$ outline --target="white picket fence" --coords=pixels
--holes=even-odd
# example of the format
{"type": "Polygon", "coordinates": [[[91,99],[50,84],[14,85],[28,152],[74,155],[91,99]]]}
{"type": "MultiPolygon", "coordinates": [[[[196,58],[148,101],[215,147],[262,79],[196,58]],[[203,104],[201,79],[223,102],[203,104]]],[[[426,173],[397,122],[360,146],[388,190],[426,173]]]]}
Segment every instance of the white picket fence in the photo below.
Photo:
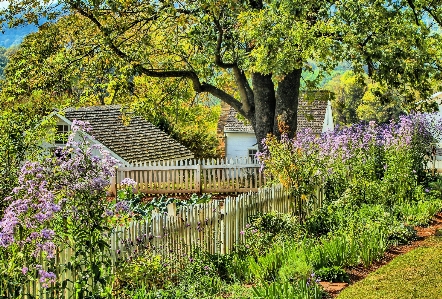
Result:
{"type": "Polygon", "coordinates": [[[135,250],[139,251],[147,248],[166,257],[171,255],[189,256],[195,248],[215,254],[216,253],[224,254],[232,252],[236,245],[243,241],[246,227],[252,215],[274,211],[281,213],[286,213],[299,216],[300,210],[307,214],[321,206],[324,198],[323,190],[318,188],[315,195],[308,201],[296,201],[288,190],[279,185],[261,189],[257,192],[244,193],[236,197],[228,197],[223,201],[212,201],[208,203],[184,207],[177,211],[174,204],[169,205],[167,214],[155,213],[151,220],[131,222],[129,226],[118,228],[112,236],[112,252],[120,252],[121,256],[129,255],[135,250]]]}
{"type": "MultiPolygon", "coordinates": [[[[133,221],[128,226],[116,227],[111,234],[110,251],[114,266],[118,265],[118,260],[126,258],[135,253],[139,254],[145,251],[161,256],[179,265],[180,261],[190,257],[195,248],[212,253],[226,254],[232,252],[237,245],[244,241],[246,228],[249,222],[250,216],[273,211],[298,215],[301,210],[307,214],[321,206],[324,198],[323,190],[319,188],[309,201],[297,201],[293,198],[288,190],[279,185],[261,189],[257,192],[248,192],[235,197],[228,197],[224,200],[213,200],[207,203],[184,207],[177,211],[174,204],[168,206],[168,214],[155,213],[150,220],[133,221]]],[[[74,298],[74,283],[78,274],[64,267],[76,253],[71,249],[66,249],[56,254],[55,263],[57,265],[55,271],[58,282],[69,281],[63,290],[49,293],[35,281],[21,287],[25,295],[20,298],[39,298],[43,299],[56,298],[63,299],[74,298]]]]}
{"type": "Polygon", "coordinates": [[[442,149],[440,148],[435,148],[434,151],[434,153],[430,162],[428,162],[428,167],[432,172],[433,173],[441,173],[442,171],[442,149]]]}
{"type": "Polygon", "coordinates": [[[125,178],[131,178],[137,182],[137,191],[149,194],[171,194],[194,193],[230,193],[256,191],[265,184],[265,180],[264,176],[260,171],[260,165],[250,158],[237,158],[233,159],[192,160],[174,161],[167,161],[143,163],[137,163],[121,166],[116,169],[116,175],[111,185],[110,193],[115,194],[116,190],[119,190],[121,181],[125,178]]]}

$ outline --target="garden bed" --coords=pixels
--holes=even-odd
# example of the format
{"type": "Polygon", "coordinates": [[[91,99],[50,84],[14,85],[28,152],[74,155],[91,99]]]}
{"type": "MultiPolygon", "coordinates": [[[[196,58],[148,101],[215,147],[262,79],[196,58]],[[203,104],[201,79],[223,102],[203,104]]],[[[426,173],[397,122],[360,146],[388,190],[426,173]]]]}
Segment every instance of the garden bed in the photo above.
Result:
{"type": "MultiPolygon", "coordinates": [[[[418,226],[414,228],[417,232],[417,240],[403,245],[391,247],[385,254],[381,260],[377,261],[367,268],[361,266],[353,267],[346,269],[350,277],[350,286],[366,278],[371,273],[372,273],[391,262],[394,258],[407,253],[415,249],[426,245],[428,237],[434,236],[439,229],[442,229],[442,213],[438,213],[429,226],[423,227],[418,226]]],[[[336,298],[341,291],[349,285],[344,283],[330,285],[325,283],[325,289],[331,297],[336,298]]]]}
{"type": "MultiPolygon", "coordinates": [[[[4,266],[13,261],[13,267],[1,267],[0,296],[17,297],[28,289],[35,294],[43,292],[53,293],[57,296],[76,294],[83,297],[127,299],[136,298],[192,299],[197,298],[299,298],[323,299],[326,294],[318,283],[322,281],[353,283],[420,243],[395,247],[399,244],[408,244],[431,234],[436,228],[417,228],[418,236],[413,227],[428,224],[442,209],[442,177],[430,175],[425,168],[425,154],[435,130],[420,116],[411,116],[387,125],[363,124],[318,137],[301,132],[295,140],[270,138],[266,143],[268,151],[261,157],[266,174],[282,186],[245,198],[226,199],[221,207],[219,195],[192,195],[176,199],[161,195],[147,202],[143,194],[134,194],[137,182],[124,177],[116,200],[106,201],[106,189],[116,161],[104,152],[105,160],[93,156],[86,139],[61,150],[61,156],[34,162],[26,162],[18,178],[19,186],[15,188],[2,221],[0,260],[4,266]]],[[[438,215],[434,224],[442,226],[442,214],[438,215]]]]}
{"type": "Polygon", "coordinates": [[[390,263],[370,274],[364,279],[356,283],[342,292],[337,298],[341,299],[365,298],[368,299],[439,299],[442,287],[442,264],[439,259],[442,253],[442,241],[440,237],[431,237],[425,239],[419,247],[395,258],[390,263]]]}

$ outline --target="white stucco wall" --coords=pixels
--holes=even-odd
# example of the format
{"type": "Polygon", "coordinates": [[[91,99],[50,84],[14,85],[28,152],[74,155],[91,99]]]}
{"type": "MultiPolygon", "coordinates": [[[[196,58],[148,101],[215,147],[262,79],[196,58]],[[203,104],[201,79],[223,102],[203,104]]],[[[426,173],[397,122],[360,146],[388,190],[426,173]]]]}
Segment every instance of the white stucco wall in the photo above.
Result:
{"type": "Polygon", "coordinates": [[[256,138],[254,133],[230,132],[232,133],[226,132],[226,157],[230,159],[230,158],[243,157],[248,157],[248,149],[257,149],[257,143],[256,138]]]}

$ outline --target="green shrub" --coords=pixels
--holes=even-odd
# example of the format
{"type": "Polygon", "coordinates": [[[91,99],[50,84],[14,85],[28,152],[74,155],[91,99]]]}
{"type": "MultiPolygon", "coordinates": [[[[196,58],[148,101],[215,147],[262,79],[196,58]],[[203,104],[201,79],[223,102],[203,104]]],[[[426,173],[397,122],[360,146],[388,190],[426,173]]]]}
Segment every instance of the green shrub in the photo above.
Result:
{"type": "Polygon", "coordinates": [[[314,276],[307,279],[303,279],[299,280],[294,283],[287,282],[283,283],[275,282],[261,286],[252,288],[254,293],[253,298],[278,299],[282,298],[291,299],[318,299],[323,298],[324,294],[321,287],[316,283],[314,276]]]}
{"type": "Polygon", "coordinates": [[[383,256],[385,252],[388,247],[387,237],[381,229],[376,229],[372,230],[368,230],[362,233],[359,239],[359,254],[361,262],[364,266],[367,267],[377,260],[383,256]]]}
{"type": "Polygon", "coordinates": [[[394,245],[407,244],[412,240],[416,240],[417,236],[417,232],[416,231],[412,226],[406,225],[405,224],[395,220],[394,224],[389,227],[388,232],[388,241],[394,245]]]}
{"type": "Polygon", "coordinates": [[[215,264],[216,265],[218,274],[220,278],[229,283],[234,282],[251,282],[251,276],[250,272],[248,259],[244,256],[236,253],[231,253],[233,254],[221,255],[217,256],[215,264]]]}
{"type": "Polygon", "coordinates": [[[284,262],[278,272],[278,280],[282,282],[290,281],[294,281],[300,279],[308,277],[313,271],[313,267],[307,262],[307,258],[306,254],[304,250],[298,246],[294,246],[292,245],[287,248],[284,253],[284,262]]]}
{"type": "Polygon", "coordinates": [[[133,258],[129,258],[124,260],[119,260],[115,268],[115,285],[117,288],[134,289],[140,286],[144,286],[148,289],[159,288],[164,287],[165,282],[170,279],[170,269],[166,266],[160,255],[152,255],[145,252],[144,253],[133,258]]]}
{"type": "Polygon", "coordinates": [[[305,222],[305,227],[308,235],[315,237],[320,237],[320,236],[328,234],[334,227],[338,225],[336,220],[337,220],[338,216],[334,213],[336,209],[335,209],[334,205],[325,205],[312,213],[305,222]]]}
{"type": "Polygon", "coordinates": [[[255,281],[260,282],[274,281],[277,279],[279,270],[282,266],[285,261],[283,250],[280,246],[274,246],[271,250],[262,256],[257,257],[257,259],[250,257],[248,258],[249,268],[251,276],[255,281]]]}
{"type": "Polygon", "coordinates": [[[217,256],[203,251],[198,248],[191,253],[190,257],[186,262],[182,264],[183,268],[178,271],[178,279],[177,288],[186,291],[190,298],[195,298],[214,295],[220,292],[222,281],[217,270],[216,260],[217,256]],[[193,293],[195,297],[189,295],[193,293]]]}
{"type": "Polygon", "coordinates": [[[322,280],[322,281],[337,282],[345,282],[350,283],[350,279],[348,273],[343,269],[342,268],[337,266],[332,266],[334,267],[323,267],[315,271],[316,276],[322,280]]]}
{"type": "Polygon", "coordinates": [[[399,218],[407,224],[412,226],[427,225],[430,223],[435,214],[441,211],[442,205],[442,201],[438,199],[430,198],[430,199],[418,201],[419,202],[404,203],[401,205],[397,205],[395,208],[399,218]]]}
{"type": "Polygon", "coordinates": [[[283,244],[286,241],[293,241],[301,238],[304,233],[302,228],[299,222],[299,218],[286,214],[273,212],[269,213],[255,215],[250,218],[250,223],[245,230],[245,244],[237,248],[238,252],[256,257],[264,255],[275,243],[283,244]]]}

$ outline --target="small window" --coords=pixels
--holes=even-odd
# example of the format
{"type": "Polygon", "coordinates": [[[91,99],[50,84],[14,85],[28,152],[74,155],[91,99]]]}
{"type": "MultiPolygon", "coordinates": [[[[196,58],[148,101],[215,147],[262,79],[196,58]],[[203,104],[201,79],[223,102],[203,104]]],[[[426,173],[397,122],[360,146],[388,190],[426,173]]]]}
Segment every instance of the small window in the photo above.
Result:
{"type": "Polygon", "coordinates": [[[248,152],[248,156],[251,160],[253,163],[257,163],[256,155],[258,151],[257,149],[249,149],[248,152]]]}
{"type": "Polygon", "coordinates": [[[57,131],[55,137],[55,144],[66,144],[67,142],[68,135],[69,131],[69,125],[57,125],[57,131]]]}

